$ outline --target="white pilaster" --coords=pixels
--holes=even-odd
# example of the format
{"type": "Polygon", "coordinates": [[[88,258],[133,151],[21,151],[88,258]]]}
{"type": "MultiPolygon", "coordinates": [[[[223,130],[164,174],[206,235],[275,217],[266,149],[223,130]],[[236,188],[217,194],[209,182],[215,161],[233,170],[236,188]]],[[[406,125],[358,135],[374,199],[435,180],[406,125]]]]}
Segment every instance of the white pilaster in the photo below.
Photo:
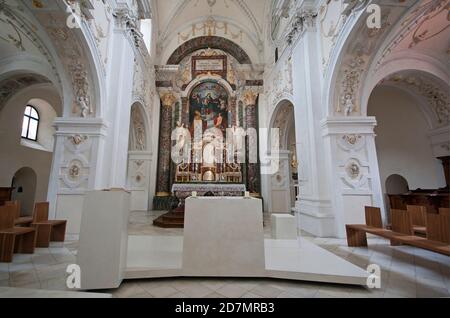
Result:
{"type": "Polygon", "coordinates": [[[321,122],[323,115],[321,83],[320,65],[316,33],[316,29],[313,25],[308,27],[293,51],[293,77],[297,154],[299,161],[299,196],[296,206],[297,218],[301,229],[318,236],[334,236],[334,217],[331,207],[331,188],[328,181],[329,175],[324,154],[324,141],[320,133],[321,122]]]}
{"type": "Polygon", "coordinates": [[[101,188],[100,173],[103,162],[103,154],[107,125],[105,121],[101,119],[63,118],[58,118],[55,122],[56,133],[55,136],[55,148],[50,179],[48,195],[48,200],[50,203],[50,210],[49,217],[53,219],[64,219],[68,220],[67,234],[78,234],[81,220],[82,208],[85,192],[91,190],[101,188]]]}
{"type": "Polygon", "coordinates": [[[325,119],[322,123],[322,130],[324,139],[327,162],[330,173],[331,185],[333,189],[332,208],[335,218],[335,232],[338,237],[345,237],[345,224],[365,224],[364,206],[371,206],[381,207],[383,219],[385,217],[384,207],[375,142],[375,136],[374,129],[376,125],[375,117],[336,117],[325,119]]]}

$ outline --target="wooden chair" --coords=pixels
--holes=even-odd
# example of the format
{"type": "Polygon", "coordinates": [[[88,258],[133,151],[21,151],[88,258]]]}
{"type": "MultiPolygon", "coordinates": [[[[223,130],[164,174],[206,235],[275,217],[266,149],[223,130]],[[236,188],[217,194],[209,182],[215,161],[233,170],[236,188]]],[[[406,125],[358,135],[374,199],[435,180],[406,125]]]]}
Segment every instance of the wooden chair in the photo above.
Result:
{"type": "Polygon", "coordinates": [[[65,236],[67,220],[48,220],[49,204],[48,202],[42,202],[40,203],[36,203],[35,206],[32,226],[36,229],[37,235],[36,243],[36,247],[49,247],[50,241],[55,242],[65,242],[65,236]]]}
{"type": "MultiPolygon", "coordinates": [[[[411,217],[407,210],[403,210],[391,209],[391,213],[392,229],[393,232],[399,233],[407,235],[413,235],[412,226],[412,222],[411,217]]],[[[396,240],[391,240],[391,246],[399,245],[401,244],[395,241],[396,240]]]]}
{"type": "Polygon", "coordinates": [[[7,206],[12,206],[15,210],[15,226],[30,226],[33,221],[33,217],[21,217],[21,206],[20,201],[8,201],[4,203],[7,206]]]}
{"type": "Polygon", "coordinates": [[[450,209],[440,208],[438,213],[427,213],[427,239],[434,241],[439,242],[450,244],[450,209]]]}
{"type": "Polygon", "coordinates": [[[366,206],[365,209],[365,213],[366,225],[378,228],[383,228],[383,226],[381,214],[381,209],[376,207],[370,207],[366,206]]]}
{"type": "Polygon", "coordinates": [[[410,215],[412,224],[412,231],[414,235],[419,235],[426,236],[427,232],[427,208],[424,206],[411,205],[407,205],[407,210],[410,215]]]}
{"type": "Polygon", "coordinates": [[[36,240],[36,232],[34,228],[18,227],[14,227],[14,223],[16,210],[11,206],[5,206],[0,207],[0,262],[12,262],[13,254],[16,253],[33,254],[34,252],[36,240]]]}

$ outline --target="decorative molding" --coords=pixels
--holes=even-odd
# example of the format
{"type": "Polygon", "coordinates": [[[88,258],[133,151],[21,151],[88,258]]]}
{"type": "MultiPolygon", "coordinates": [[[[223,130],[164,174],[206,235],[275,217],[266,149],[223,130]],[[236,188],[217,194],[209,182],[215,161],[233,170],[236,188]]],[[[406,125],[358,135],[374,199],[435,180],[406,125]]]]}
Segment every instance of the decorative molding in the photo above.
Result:
{"type": "Polygon", "coordinates": [[[295,15],[293,20],[289,28],[289,30],[286,36],[286,41],[288,46],[293,44],[303,33],[307,29],[315,27],[315,20],[318,16],[317,12],[309,10],[302,10],[295,15]]]}
{"type": "Polygon", "coordinates": [[[172,107],[174,104],[178,99],[172,92],[163,92],[160,94],[160,98],[163,106],[166,107],[172,107]]]}
{"type": "Polygon", "coordinates": [[[244,102],[245,106],[254,106],[256,105],[256,101],[258,97],[259,93],[251,89],[246,89],[243,94],[242,98],[244,102]]]}
{"type": "Polygon", "coordinates": [[[447,92],[439,86],[433,83],[433,81],[419,75],[413,75],[405,76],[399,74],[392,76],[381,83],[391,83],[402,86],[413,91],[422,96],[427,100],[428,104],[436,116],[439,125],[445,125],[450,124],[450,97],[448,93],[449,88],[448,83],[443,85],[447,85],[447,92]]]}

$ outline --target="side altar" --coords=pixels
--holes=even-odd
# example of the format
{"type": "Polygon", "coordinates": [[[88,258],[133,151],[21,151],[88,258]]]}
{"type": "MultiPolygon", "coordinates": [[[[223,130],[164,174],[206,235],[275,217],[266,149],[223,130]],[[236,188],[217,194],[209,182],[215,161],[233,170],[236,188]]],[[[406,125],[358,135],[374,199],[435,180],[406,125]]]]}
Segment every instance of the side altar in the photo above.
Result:
{"type": "Polygon", "coordinates": [[[246,186],[243,184],[217,183],[176,183],[172,185],[172,196],[174,199],[173,205],[167,213],[154,220],[154,225],[165,228],[184,228],[185,204],[185,200],[192,195],[193,192],[197,193],[197,196],[201,197],[208,194],[212,194],[217,197],[243,197],[246,191],[246,186]]]}

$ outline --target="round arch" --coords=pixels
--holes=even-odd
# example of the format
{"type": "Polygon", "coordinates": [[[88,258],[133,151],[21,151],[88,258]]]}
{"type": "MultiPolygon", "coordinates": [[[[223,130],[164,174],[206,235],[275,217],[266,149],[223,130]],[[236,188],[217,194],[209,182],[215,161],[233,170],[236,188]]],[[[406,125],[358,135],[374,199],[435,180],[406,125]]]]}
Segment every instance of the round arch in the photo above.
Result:
{"type": "Polygon", "coordinates": [[[209,48],[214,49],[219,49],[224,51],[228,53],[234,57],[241,64],[252,64],[251,60],[247,53],[238,45],[232,41],[222,37],[214,36],[202,36],[187,41],[177,48],[171,55],[168,60],[166,64],[171,65],[175,65],[180,63],[184,57],[196,51],[209,48]]]}
{"type": "Polygon", "coordinates": [[[292,112],[292,116],[288,116],[289,120],[284,127],[284,131],[282,133],[280,130],[280,134],[283,138],[280,141],[280,149],[289,150],[288,144],[288,135],[289,129],[294,128],[295,132],[295,123],[294,114],[293,109],[294,111],[294,105],[291,100],[286,98],[279,101],[275,107],[272,113],[270,118],[268,127],[269,127],[268,145],[268,149],[271,149],[272,142],[270,136],[270,128],[279,128],[274,126],[275,124],[281,114],[281,112],[285,111],[292,112]]]}
{"type": "Polygon", "coordinates": [[[189,97],[191,94],[194,88],[203,83],[212,81],[215,82],[220,85],[226,90],[230,97],[235,97],[235,93],[233,89],[229,83],[221,77],[217,75],[209,75],[207,76],[201,76],[191,81],[184,91],[181,93],[182,97],[189,97]]]}
{"type": "MultiPolygon", "coordinates": [[[[442,68],[436,65],[435,61],[428,56],[424,55],[420,55],[413,58],[393,59],[384,64],[375,74],[374,76],[367,79],[362,86],[363,87],[361,103],[361,113],[363,116],[367,116],[368,104],[373,90],[384,80],[397,74],[408,73],[422,74],[428,77],[440,87],[446,87],[449,89],[450,76],[446,73],[442,71],[442,68]]],[[[410,93],[412,92],[406,90],[410,93]]]]}

